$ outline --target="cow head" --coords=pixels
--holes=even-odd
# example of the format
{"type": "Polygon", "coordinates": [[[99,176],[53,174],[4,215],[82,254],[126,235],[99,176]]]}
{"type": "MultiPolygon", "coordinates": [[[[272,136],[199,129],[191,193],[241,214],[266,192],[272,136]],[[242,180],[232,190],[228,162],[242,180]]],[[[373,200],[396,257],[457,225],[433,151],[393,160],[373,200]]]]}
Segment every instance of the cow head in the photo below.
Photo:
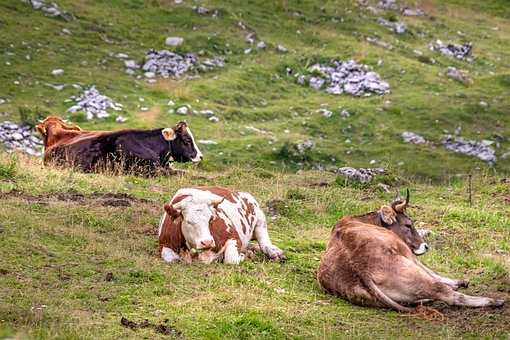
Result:
{"type": "Polygon", "coordinates": [[[428,246],[421,235],[416,230],[411,219],[406,215],[406,209],[409,203],[409,190],[407,189],[406,199],[402,200],[399,196],[390,206],[382,206],[378,212],[382,222],[382,226],[392,231],[396,234],[410,247],[414,254],[418,255],[422,255],[428,250],[428,246]]]}
{"type": "Polygon", "coordinates": [[[171,143],[171,154],[174,160],[178,162],[189,162],[189,161],[197,163],[202,160],[203,156],[195,142],[191,131],[186,122],[180,121],[175,127],[162,129],[163,138],[171,143]]]}
{"type": "Polygon", "coordinates": [[[49,116],[46,118],[36,126],[37,131],[40,133],[43,139],[44,145],[46,148],[52,145],[56,142],[61,138],[65,136],[74,135],[82,131],[80,127],[76,125],[72,124],[68,124],[60,118],[55,116],[49,116]]]}
{"type": "Polygon", "coordinates": [[[211,200],[212,199],[195,198],[190,196],[176,203],[170,204],[166,204],[164,207],[167,213],[174,218],[182,217],[181,230],[189,249],[201,251],[211,249],[216,246],[214,239],[209,228],[210,222],[216,215],[217,206],[224,200],[222,198],[211,200]]]}

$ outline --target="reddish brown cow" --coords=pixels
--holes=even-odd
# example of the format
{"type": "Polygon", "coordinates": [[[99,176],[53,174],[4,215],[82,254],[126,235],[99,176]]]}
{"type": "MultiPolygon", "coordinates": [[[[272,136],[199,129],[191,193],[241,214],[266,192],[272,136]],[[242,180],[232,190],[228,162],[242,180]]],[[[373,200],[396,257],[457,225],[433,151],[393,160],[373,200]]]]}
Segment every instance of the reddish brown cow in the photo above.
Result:
{"type": "Polygon", "coordinates": [[[468,284],[462,280],[455,280],[443,277],[423,265],[415,255],[424,242],[405,213],[409,198],[409,194],[405,202],[399,201],[389,206],[384,206],[378,211],[361,216],[342,218],[333,229],[326,251],[322,256],[318,274],[318,281],[323,288],[330,293],[345,298],[354,303],[367,306],[387,307],[406,312],[413,311],[408,306],[431,300],[439,300],[451,305],[474,307],[495,306],[502,306],[505,301],[484,297],[468,296],[455,290],[468,284]]]}

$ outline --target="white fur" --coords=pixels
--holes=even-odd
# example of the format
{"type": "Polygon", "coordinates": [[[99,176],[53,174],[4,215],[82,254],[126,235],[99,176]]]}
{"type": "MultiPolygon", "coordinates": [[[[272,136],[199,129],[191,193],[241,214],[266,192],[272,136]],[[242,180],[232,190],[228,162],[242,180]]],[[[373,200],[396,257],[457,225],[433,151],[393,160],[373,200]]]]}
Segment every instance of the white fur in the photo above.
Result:
{"type": "Polygon", "coordinates": [[[418,249],[417,250],[413,250],[414,254],[418,255],[422,255],[423,254],[427,251],[428,247],[427,243],[421,243],[418,249]]]}
{"type": "Polygon", "coordinates": [[[193,163],[194,162],[200,162],[203,156],[203,155],[200,150],[196,144],[192,132],[191,134],[191,130],[187,127],[186,129],[188,133],[192,140],[193,145],[197,153],[195,157],[191,159],[193,163]]]}
{"type": "Polygon", "coordinates": [[[164,261],[170,263],[180,260],[180,256],[173,251],[172,249],[165,247],[163,247],[161,252],[161,256],[164,261]]]}
{"type": "Polygon", "coordinates": [[[229,239],[225,244],[224,260],[222,261],[226,264],[232,264],[236,265],[243,261],[244,259],[244,254],[240,254],[238,249],[237,248],[237,244],[236,240],[232,239],[229,239]]]}

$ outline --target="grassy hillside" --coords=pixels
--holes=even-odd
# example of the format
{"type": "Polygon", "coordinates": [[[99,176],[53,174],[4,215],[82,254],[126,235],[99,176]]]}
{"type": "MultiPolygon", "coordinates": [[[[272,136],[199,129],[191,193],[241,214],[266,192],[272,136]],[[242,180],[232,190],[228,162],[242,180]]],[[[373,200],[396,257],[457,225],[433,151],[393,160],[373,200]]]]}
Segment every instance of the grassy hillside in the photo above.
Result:
{"type": "Polygon", "coordinates": [[[58,0],[59,7],[75,16],[71,21],[48,17],[19,0],[1,0],[0,5],[0,95],[0,121],[53,113],[69,119],[87,129],[145,128],[170,126],[186,118],[197,140],[214,140],[216,145],[200,145],[206,159],[198,165],[176,165],[187,172],[182,176],[152,178],[87,174],[44,167],[38,158],[0,153],[0,338],[153,338],[162,337],[209,338],[398,338],[402,337],[443,338],[510,337],[510,306],[499,309],[461,309],[435,303],[438,314],[407,315],[380,309],[358,307],[322,292],[314,277],[332,225],[341,216],[371,211],[394,197],[376,185],[349,185],[328,171],[313,171],[318,167],[386,167],[391,173],[382,179],[392,187],[411,187],[413,208],[409,211],[418,226],[431,229],[430,251],[421,258],[428,266],[449,277],[470,279],[468,293],[510,299],[510,158],[500,158],[510,150],[510,8],[505,0],[428,0],[408,2],[426,11],[426,17],[404,17],[390,10],[375,14],[355,1],[233,1],[113,0],[106,1],[58,0]],[[268,216],[271,239],[287,253],[288,261],[283,264],[270,263],[260,256],[239,266],[166,264],[158,258],[157,227],[162,207],[179,188],[194,185],[220,185],[253,193],[268,216]],[[366,97],[336,96],[297,84],[286,68],[301,72],[314,61],[349,58],[368,65],[392,86],[390,95],[366,97]],[[140,61],[149,48],[162,49],[168,36],[184,37],[184,44],[174,50],[227,58],[225,67],[180,79],[158,79],[154,84],[127,74],[118,52],[140,61]],[[80,93],[71,85],[96,86],[101,93],[124,105],[127,122],[119,125],[114,119],[84,121],[83,115],[66,113],[69,97],[80,93]],[[498,141],[494,168],[477,159],[448,151],[439,143],[444,133],[452,133],[460,126],[462,138],[498,141]],[[429,50],[428,44],[436,40],[474,43],[473,63],[452,59],[429,50]],[[170,114],[168,100],[200,110],[211,109],[220,120],[215,124],[203,116],[170,114]],[[399,36],[378,24],[377,17],[406,22],[408,32],[399,36]],[[472,82],[464,85],[443,75],[449,65],[465,70],[472,82]],[[434,143],[426,145],[405,144],[400,137],[402,131],[417,132],[434,143]],[[292,145],[312,139],[316,148],[300,156],[292,155],[292,145]],[[260,51],[244,40],[250,31],[269,46],[260,51]],[[198,4],[217,11],[217,16],[199,14],[191,9],[198,4]],[[393,45],[391,50],[367,42],[367,36],[393,45]],[[468,196],[467,173],[473,173],[471,205],[468,196]],[[325,118],[318,109],[333,110],[333,117],[325,118]],[[339,114],[344,108],[352,114],[344,120],[339,114]],[[65,69],[62,76],[51,75],[53,69],[65,69]],[[280,44],[290,51],[280,54],[275,47],[280,44]],[[60,92],[47,85],[66,85],[60,92]]]}
{"type": "MultiPolygon", "coordinates": [[[[369,166],[369,161],[376,160],[376,165],[397,169],[406,174],[423,178],[443,179],[452,174],[468,172],[477,167],[487,168],[486,164],[474,158],[446,151],[441,145],[419,146],[403,143],[399,135],[406,130],[417,132],[437,144],[447,129],[450,134],[460,126],[462,136],[471,139],[496,141],[495,136],[504,137],[496,153],[498,157],[509,151],[510,121],[510,72],[510,36],[509,11],[505,1],[486,1],[481,5],[475,1],[420,1],[416,3],[429,15],[425,17],[404,17],[388,10],[375,15],[353,1],[330,1],[320,7],[313,1],[297,1],[199,2],[210,9],[219,11],[217,17],[199,14],[191,9],[193,3],[186,1],[178,5],[171,1],[59,1],[60,7],[77,17],[70,22],[47,17],[18,0],[5,0],[0,5],[1,53],[0,95],[9,101],[0,107],[8,118],[19,120],[19,107],[66,116],[66,109],[72,105],[63,101],[79,92],[71,84],[96,85],[101,92],[124,105],[129,122],[121,126],[112,120],[81,123],[85,128],[100,129],[167,126],[184,117],[169,113],[167,103],[170,98],[178,104],[189,104],[195,109],[213,109],[221,121],[215,124],[200,116],[187,116],[198,139],[211,139],[219,144],[204,146],[206,158],[203,169],[217,169],[235,165],[254,165],[258,167],[285,169],[309,168],[320,164],[324,166],[369,166]],[[360,99],[346,95],[335,96],[297,84],[294,78],[286,75],[286,67],[300,71],[313,60],[327,60],[331,58],[352,59],[370,66],[391,84],[391,94],[360,99]],[[150,84],[126,74],[122,61],[114,56],[119,52],[141,61],[148,48],[164,49],[166,36],[182,36],[186,41],[175,51],[226,57],[226,67],[191,80],[163,80],[150,84]],[[453,59],[428,50],[428,45],[437,39],[447,42],[474,42],[473,63],[453,59]],[[315,141],[316,146],[303,165],[294,164],[300,159],[289,159],[285,146],[308,139],[315,141]],[[449,65],[467,71],[473,83],[466,86],[443,75],[449,65]],[[406,22],[408,33],[397,35],[376,22],[378,17],[406,22]],[[251,30],[270,46],[265,50],[258,50],[244,41],[251,30]],[[390,50],[368,43],[366,37],[376,37],[394,47],[390,50]],[[332,118],[326,118],[316,111],[323,107],[335,112],[332,118]],[[47,83],[68,85],[61,92],[49,87],[47,83]],[[282,55],[274,49],[280,43],[291,52],[282,55]],[[353,115],[344,121],[338,113],[345,108],[353,115]],[[51,70],[64,68],[64,76],[51,76],[51,70]],[[252,126],[270,132],[262,135],[245,127],[252,126]],[[245,56],[244,50],[250,46],[255,51],[245,56]],[[148,107],[148,112],[139,111],[141,107],[148,107]],[[62,33],[67,28],[72,35],[62,33]]],[[[504,171],[510,167],[510,158],[498,160],[495,170],[504,171]]]]}
{"type": "MultiPolygon", "coordinates": [[[[509,333],[510,307],[499,309],[472,309],[448,308],[442,303],[433,306],[445,315],[429,320],[426,315],[405,315],[386,310],[358,307],[322,292],[315,279],[316,270],[332,224],[341,216],[369,211],[392,199],[392,195],[382,193],[376,189],[353,189],[336,185],[334,177],[317,172],[305,172],[299,175],[250,171],[243,168],[234,168],[222,173],[210,173],[206,176],[191,171],[185,176],[150,180],[133,177],[116,178],[53,170],[40,171],[41,163],[22,158],[9,168],[9,158],[1,161],[4,179],[0,184],[1,257],[0,266],[0,335],[17,335],[38,338],[151,338],[164,336],[151,327],[132,330],[121,326],[121,317],[138,323],[147,318],[151,324],[169,326],[187,338],[330,338],[353,337],[371,338],[420,337],[507,337],[509,333]],[[288,260],[285,264],[270,263],[260,256],[239,266],[166,264],[157,257],[157,225],[163,204],[180,186],[197,185],[223,185],[255,193],[270,218],[270,236],[286,253],[288,260]]],[[[470,286],[466,292],[510,299],[510,234],[508,230],[510,211],[508,182],[480,176],[473,181],[473,207],[468,204],[466,183],[454,182],[442,187],[423,185],[413,186],[411,215],[419,226],[431,229],[433,233],[429,239],[432,249],[420,259],[436,270],[452,277],[470,279],[470,286]]]]}

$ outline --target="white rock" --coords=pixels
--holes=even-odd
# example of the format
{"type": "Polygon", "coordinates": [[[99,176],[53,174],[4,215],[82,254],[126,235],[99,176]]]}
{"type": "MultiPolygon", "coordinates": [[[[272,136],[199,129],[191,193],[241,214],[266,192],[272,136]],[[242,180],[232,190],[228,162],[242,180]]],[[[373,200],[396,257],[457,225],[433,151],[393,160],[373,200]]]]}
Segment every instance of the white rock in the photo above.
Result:
{"type": "Polygon", "coordinates": [[[212,140],[198,140],[199,145],[200,144],[207,145],[214,145],[218,144],[218,143],[212,140]]]}
{"type": "Polygon", "coordinates": [[[119,123],[123,123],[127,121],[127,118],[123,116],[119,116],[116,118],[116,122],[119,123]]]}
{"type": "Polygon", "coordinates": [[[176,111],[177,114],[184,115],[188,114],[189,108],[185,106],[180,106],[182,107],[179,107],[176,111]]]}
{"type": "Polygon", "coordinates": [[[167,37],[165,41],[165,44],[169,46],[179,46],[183,44],[184,40],[183,38],[179,37],[167,37]]]}
{"type": "Polygon", "coordinates": [[[169,100],[167,104],[169,106],[174,106],[175,104],[176,103],[172,100],[169,100]]]}
{"type": "Polygon", "coordinates": [[[283,53],[287,53],[288,51],[289,50],[282,45],[278,44],[276,49],[277,49],[278,52],[283,53]]]}
{"type": "Polygon", "coordinates": [[[55,69],[51,71],[52,75],[57,76],[63,75],[64,74],[64,70],[62,69],[55,69]]]}
{"type": "Polygon", "coordinates": [[[264,41],[259,41],[256,46],[257,46],[258,49],[264,49],[268,46],[267,45],[264,41]]]}
{"type": "Polygon", "coordinates": [[[219,122],[219,118],[215,116],[211,116],[213,117],[209,117],[209,121],[214,122],[212,123],[216,123],[219,122]]]}
{"type": "Polygon", "coordinates": [[[145,72],[144,75],[146,78],[153,78],[157,75],[153,72],[145,72]]]}
{"type": "Polygon", "coordinates": [[[125,60],[124,63],[125,67],[129,69],[136,69],[140,68],[140,65],[134,60],[125,60]]]}
{"type": "Polygon", "coordinates": [[[128,55],[124,53],[119,53],[115,56],[120,59],[125,59],[129,58],[129,55],[128,55]]]}

